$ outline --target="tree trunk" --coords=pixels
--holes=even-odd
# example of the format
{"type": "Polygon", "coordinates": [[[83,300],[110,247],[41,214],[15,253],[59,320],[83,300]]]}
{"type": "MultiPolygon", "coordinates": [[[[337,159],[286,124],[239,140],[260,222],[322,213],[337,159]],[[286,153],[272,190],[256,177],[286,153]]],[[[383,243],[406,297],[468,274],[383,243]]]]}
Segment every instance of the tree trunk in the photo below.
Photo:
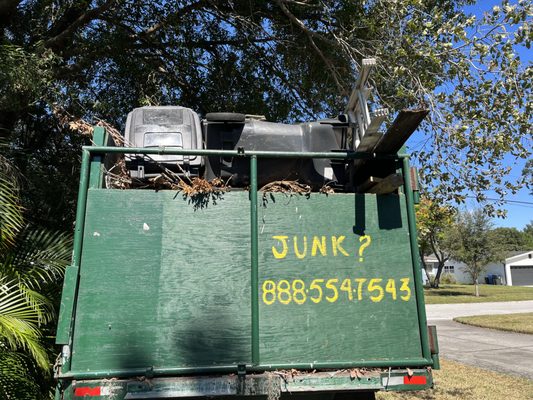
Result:
{"type": "Polygon", "coordinates": [[[434,279],[432,287],[437,288],[439,288],[441,273],[442,275],[443,265],[439,265],[437,269],[436,276],[435,274],[435,279],[434,279]]]}
{"type": "Polygon", "coordinates": [[[429,283],[430,287],[433,287],[431,277],[428,270],[428,267],[425,261],[424,260],[424,256],[422,252],[419,252],[420,258],[421,263],[425,272],[428,283],[429,283]]]}
{"type": "Polygon", "coordinates": [[[432,287],[437,288],[439,288],[440,282],[440,278],[442,274],[442,272],[444,268],[445,262],[448,260],[446,259],[440,260],[439,258],[439,263],[437,269],[437,270],[434,281],[432,287]]]}
{"type": "Polygon", "coordinates": [[[424,266],[424,270],[426,275],[427,281],[430,287],[434,287],[432,285],[431,275],[430,275],[428,270],[427,267],[424,266]]]}
{"type": "Polygon", "coordinates": [[[479,297],[479,290],[478,279],[476,278],[474,282],[475,288],[475,296],[478,297],[479,297]]]}

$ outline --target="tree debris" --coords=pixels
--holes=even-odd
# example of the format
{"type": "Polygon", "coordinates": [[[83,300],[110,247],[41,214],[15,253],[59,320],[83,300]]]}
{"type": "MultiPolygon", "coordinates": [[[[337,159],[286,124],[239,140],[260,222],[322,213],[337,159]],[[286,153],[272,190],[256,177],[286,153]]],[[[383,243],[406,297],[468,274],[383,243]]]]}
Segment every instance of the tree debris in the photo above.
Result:
{"type": "Polygon", "coordinates": [[[320,188],[319,193],[326,194],[326,195],[333,194],[335,193],[334,189],[330,186],[326,184],[320,188]]]}
{"type": "Polygon", "coordinates": [[[104,171],[105,178],[106,188],[117,189],[128,189],[132,187],[132,179],[129,174],[126,168],[125,159],[122,157],[117,160],[117,162],[108,171],[104,171]]]}
{"type": "Polygon", "coordinates": [[[259,191],[265,193],[284,193],[295,194],[293,193],[302,194],[307,194],[311,193],[311,187],[308,185],[300,183],[296,181],[290,181],[284,180],[282,181],[274,181],[267,184],[262,187],[259,191]]]}
{"type": "Polygon", "coordinates": [[[215,178],[210,181],[202,178],[194,177],[189,183],[182,179],[181,178],[177,185],[171,185],[171,189],[177,190],[181,192],[186,196],[209,195],[219,193],[223,193],[228,191],[229,187],[223,180],[219,178],[215,178]]]}

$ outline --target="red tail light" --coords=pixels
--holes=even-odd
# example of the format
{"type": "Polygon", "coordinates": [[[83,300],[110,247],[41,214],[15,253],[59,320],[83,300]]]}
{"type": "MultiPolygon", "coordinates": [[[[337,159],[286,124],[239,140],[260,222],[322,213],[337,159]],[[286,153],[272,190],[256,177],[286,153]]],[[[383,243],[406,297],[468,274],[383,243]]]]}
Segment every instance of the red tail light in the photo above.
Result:
{"type": "Polygon", "coordinates": [[[101,392],[100,387],[92,387],[94,388],[86,387],[77,387],[74,392],[74,396],[80,397],[91,396],[101,396],[101,392]]]}
{"type": "Polygon", "coordinates": [[[404,384],[407,385],[425,385],[427,382],[426,376],[404,376],[403,381],[404,384]]]}

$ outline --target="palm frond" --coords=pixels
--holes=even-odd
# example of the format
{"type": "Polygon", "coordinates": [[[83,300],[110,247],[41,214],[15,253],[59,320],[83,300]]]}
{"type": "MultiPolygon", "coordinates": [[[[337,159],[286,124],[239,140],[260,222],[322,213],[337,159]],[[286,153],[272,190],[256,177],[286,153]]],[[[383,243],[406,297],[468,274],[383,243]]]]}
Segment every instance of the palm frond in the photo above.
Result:
{"type": "Polygon", "coordinates": [[[0,346],[0,398],[8,400],[34,400],[42,397],[42,391],[35,379],[40,373],[37,369],[35,364],[31,358],[17,352],[12,351],[4,347],[0,346]]]}
{"type": "Polygon", "coordinates": [[[47,297],[43,294],[33,290],[29,289],[27,286],[18,284],[19,289],[23,294],[28,305],[34,309],[38,315],[38,321],[39,325],[46,324],[50,322],[54,319],[56,315],[53,302],[47,297]]]}
{"type": "Polygon", "coordinates": [[[0,174],[0,242],[4,247],[14,241],[17,233],[23,226],[23,209],[20,203],[18,189],[15,180],[11,179],[7,175],[4,169],[0,174]]]}
{"type": "Polygon", "coordinates": [[[70,261],[72,249],[72,237],[68,234],[42,229],[27,227],[18,234],[14,243],[4,257],[0,256],[0,267],[4,276],[16,278],[21,286],[25,286],[30,290],[38,289],[44,285],[57,281],[62,277],[65,268],[70,261]]]}
{"type": "Polygon", "coordinates": [[[12,350],[23,350],[29,353],[39,366],[45,370],[49,370],[49,360],[45,349],[41,343],[41,334],[38,328],[40,323],[42,311],[38,296],[31,302],[27,301],[27,294],[20,290],[15,280],[8,281],[5,276],[0,279],[0,340],[12,350]]]}
{"type": "MultiPolygon", "coordinates": [[[[7,158],[4,155],[0,154],[0,167],[3,172],[2,175],[10,179],[14,180],[18,183],[22,177],[20,170],[7,158]]],[[[5,138],[0,138],[0,150],[10,147],[9,141],[5,138]]]]}

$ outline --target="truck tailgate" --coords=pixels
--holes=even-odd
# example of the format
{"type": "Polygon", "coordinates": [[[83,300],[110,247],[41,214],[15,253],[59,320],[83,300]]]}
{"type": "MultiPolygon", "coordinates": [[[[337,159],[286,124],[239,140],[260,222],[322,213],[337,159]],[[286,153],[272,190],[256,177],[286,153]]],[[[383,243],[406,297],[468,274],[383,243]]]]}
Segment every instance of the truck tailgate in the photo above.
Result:
{"type": "Polygon", "coordinates": [[[173,191],[89,189],[72,336],[70,376],[118,376],[139,374],[145,370],[187,373],[236,371],[240,365],[250,370],[347,368],[352,367],[425,366],[430,358],[427,341],[420,277],[411,249],[405,195],[341,194],[312,194],[308,196],[266,193],[259,202],[257,236],[257,260],[253,260],[249,193],[245,191],[225,193],[218,198],[191,199],[173,191]],[[251,290],[251,266],[254,261],[258,266],[258,291],[251,290]]]}

